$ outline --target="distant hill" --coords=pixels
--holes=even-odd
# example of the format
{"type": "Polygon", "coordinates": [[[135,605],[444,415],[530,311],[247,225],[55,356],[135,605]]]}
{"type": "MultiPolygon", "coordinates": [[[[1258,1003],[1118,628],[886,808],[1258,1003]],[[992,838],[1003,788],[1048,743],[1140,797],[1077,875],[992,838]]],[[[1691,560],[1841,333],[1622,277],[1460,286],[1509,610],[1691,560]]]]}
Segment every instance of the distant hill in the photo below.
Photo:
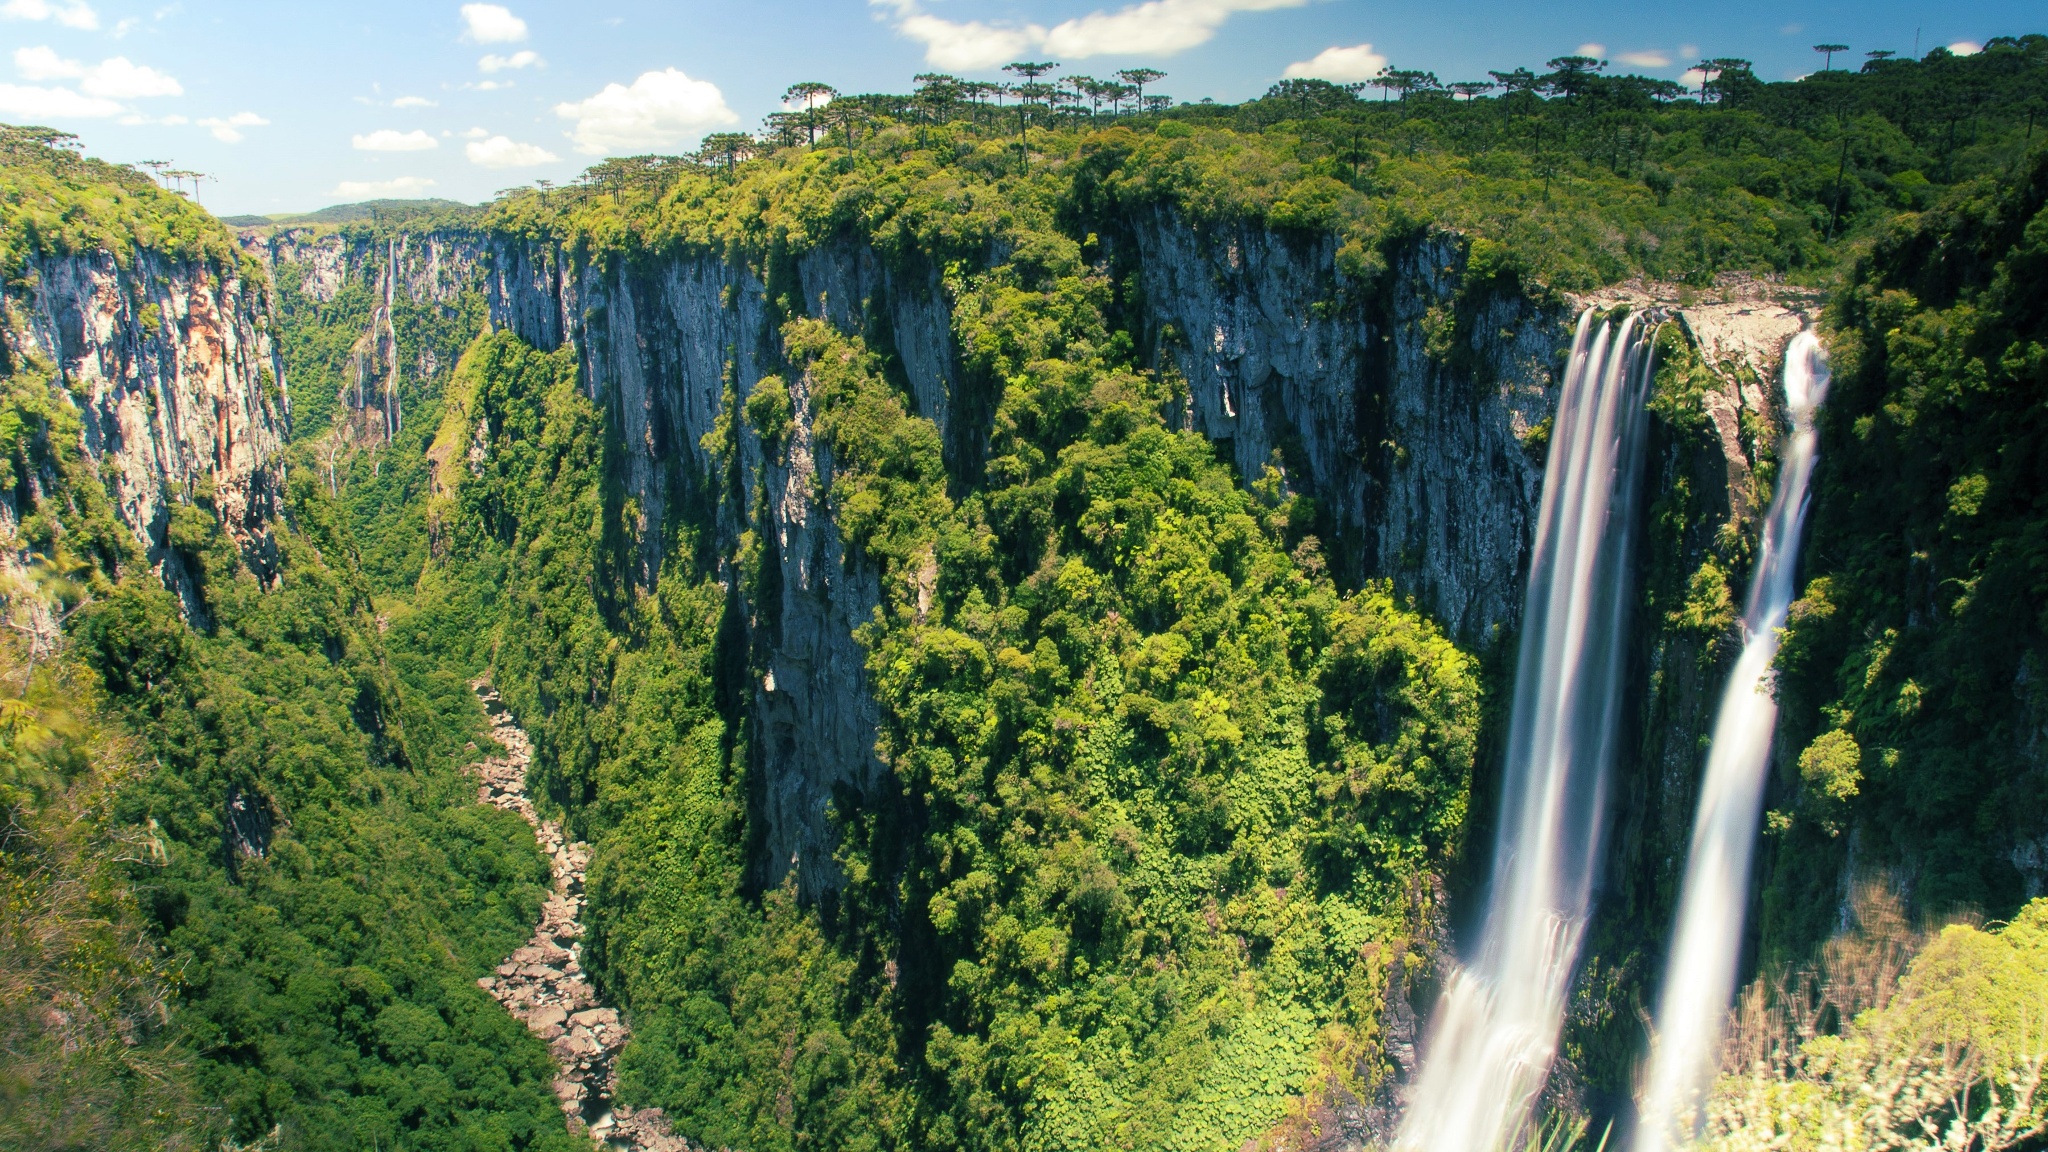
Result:
{"type": "Polygon", "coordinates": [[[364,202],[336,205],[310,212],[263,215],[242,215],[223,217],[223,222],[236,227],[260,227],[282,225],[340,224],[378,221],[391,223],[431,215],[476,213],[480,207],[446,199],[381,199],[364,202]]]}

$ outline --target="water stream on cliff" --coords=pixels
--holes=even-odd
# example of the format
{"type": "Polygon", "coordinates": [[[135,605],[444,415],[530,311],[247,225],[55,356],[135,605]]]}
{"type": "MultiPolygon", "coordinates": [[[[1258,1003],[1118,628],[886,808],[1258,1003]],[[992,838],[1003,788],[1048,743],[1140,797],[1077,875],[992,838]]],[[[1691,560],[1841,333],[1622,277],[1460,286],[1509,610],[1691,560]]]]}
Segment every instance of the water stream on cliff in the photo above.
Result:
{"type": "Polygon", "coordinates": [[[1811,332],[1795,337],[1785,354],[1784,383],[1792,430],[1784,450],[1778,486],[1766,519],[1743,622],[1745,645],[1727,684],[1714,729],[1655,1032],[1635,1149],[1656,1152],[1687,1143],[1695,1127],[1700,1093],[1715,1069],[1722,1023],[1733,992],[1746,909],[1746,895],[1777,709],[1766,680],[1792,600],[1801,531],[1808,506],[1808,486],[1817,456],[1816,413],[1831,380],[1825,353],[1811,332]]]}
{"type": "Polygon", "coordinates": [[[1589,911],[1600,841],[1605,788],[1615,740],[1630,589],[1630,555],[1653,357],[1650,325],[1639,316],[1595,324],[1590,310],[1580,318],[1554,422],[1527,588],[1488,907],[1473,962],[1451,973],[1436,1008],[1422,1068],[1395,1147],[1430,1152],[1491,1152],[1506,1147],[1525,1127],[1553,1060],[1571,974],[1589,911]]]}

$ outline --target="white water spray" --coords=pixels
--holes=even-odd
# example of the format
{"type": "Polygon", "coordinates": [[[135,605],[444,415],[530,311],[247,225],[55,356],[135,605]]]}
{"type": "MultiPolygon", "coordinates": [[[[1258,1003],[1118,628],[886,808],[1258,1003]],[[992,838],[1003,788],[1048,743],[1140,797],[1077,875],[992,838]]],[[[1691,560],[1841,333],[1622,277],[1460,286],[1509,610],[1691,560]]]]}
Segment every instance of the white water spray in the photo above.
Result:
{"type": "Polygon", "coordinates": [[[1691,1142],[1701,1101],[1718,1062],[1721,1028],[1732,996],[1746,909],[1746,896],[1777,709],[1766,680],[1792,600],[1797,557],[1817,448],[1814,417],[1831,380],[1824,351],[1810,331],[1794,338],[1785,355],[1784,383],[1792,430],[1784,451],[1778,486],[1768,513],[1744,619],[1745,646],[1726,687],[1715,726],[1659,1011],[1635,1146],[1638,1152],[1658,1152],[1691,1142]]]}
{"type": "Polygon", "coordinates": [[[1422,1071],[1395,1147],[1406,1152],[1498,1152],[1523,1131],[1553,1061],[1571,975],[1587,919],[1600,846],[1606,778],[1613,754],[1629,594],[1629,558],[1652,360],[1649,329],[1636,317],[1594,327],[1589,310],[1580,320],[1555,420],[1532,556],[1504,770],[1504,788],[1483,937],[1474,963],[1452,974],[1436,1008],[1422,1071]]]}

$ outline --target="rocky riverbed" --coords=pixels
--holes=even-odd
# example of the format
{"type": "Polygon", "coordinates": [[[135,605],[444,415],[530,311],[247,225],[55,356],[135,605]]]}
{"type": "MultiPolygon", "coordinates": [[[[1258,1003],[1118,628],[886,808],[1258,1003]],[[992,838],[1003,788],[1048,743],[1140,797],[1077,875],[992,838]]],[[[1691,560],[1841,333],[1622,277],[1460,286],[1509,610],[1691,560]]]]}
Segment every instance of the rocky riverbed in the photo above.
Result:
{"type": "Polygon", "coordinates": [[[589,858],[588,844],[567,841],[557,820],[542,820],[526,795],[526,777],[531,758],[531,742],[487,682],[473,685],[490,716],[493,737],[505,752],[478,763],[480,801],[520,813],[534,828],[541,847],[550,857],[554,884],[532,938],[478,984],[546,1041],[560,1069],[552,1086],[572,1130],[582,1130],[606,1147],[641,1152],[690,1152],[692,1145],[671,1133],[661,1109],[634,1110],[611,1103],[616,1083],[615,1059],[631,1032],[617,1010],[601,1005],[580,963],[585,874],[589,858]]]}

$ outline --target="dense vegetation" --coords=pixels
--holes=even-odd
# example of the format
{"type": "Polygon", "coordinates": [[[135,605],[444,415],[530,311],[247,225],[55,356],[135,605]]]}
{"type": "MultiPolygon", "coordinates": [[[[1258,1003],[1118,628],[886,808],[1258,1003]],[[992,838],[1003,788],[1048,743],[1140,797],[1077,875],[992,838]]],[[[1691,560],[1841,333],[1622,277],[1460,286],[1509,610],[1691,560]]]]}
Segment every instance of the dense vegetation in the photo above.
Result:
{"type": "MultiPolygon", "coordinates": [[[[79,412],[52,370],[12,335],[0,416],[11,537],[4,780],[7,980],[0,993],[8,1043],[5,1142],[22,1147],[198,1147],[273,1134],[297,1148],[566,1148],[545,1050],[472,983],[526,937],[547,872],[523,820],[479,805],[458,767],[482,716],[461,677],[387,660],[344,513],[306,473],[290,484],[276,579],[266,588],[217,520],[206,488],[173,509],[167,541],[196,581],[203,628],[193,629],[148,563],[84,451],[79,412]]],[[[26,258],[82,250],[170,261],[234,259],[232,242],[218,223],[147,181],[15,135],[1,235],[23,246],[12,272],[30,276],[26,258]]],[[[32,282],[9,282],[11,310],[32,282]]]]}
{"type": "MultiPolygon", "coordinates": [[[[1793,751],[1775,815],[1764,923],[1772,961],[1794,960],[1833,930],[1845,856],[1911,876],[1917,901],[2014,913],[2037,880],[2044,612],[2043,274],[2048,167],[2030,159],[2048,39],[2031,37],[1769,85],[1726,61],[1702,100],[1571,58],[1467,100],[1411,72],[1382,99],[1298,80],[1245,104],[1082,108],[1036,81],[1000,111],[960,80],[926,77],[917,95],[833,98],[691,157],[607,160],[570,188],[511,193],[481,217],[421,203],[298,221],[273,287],[295,415],[281,581],[263,587],[195,492],[171,530],[203,593],[205,629],[183,622],[110,508],[51,367],[9,354],[0,421],[21,556],[38,564],[8,602],[67,620],[61,654],[5,639],[6,929],[0,1139],[59,1147],[277,1138],[289,1147],[567,1147],[541,1046],[473,986],[532,923],[545,871],[522,821],[475,804],[457,771],[480,727],[467,681],[488,672],[537,741],[536,792],[595,846],[585,964],[634,1020],[621,1089],[709,1147],[1232,1148],[1331,1099],[1384,1100],[1395,1059],[1382,1014],[1424,987],[1444,930],[1443,881],[1471,858],[1500,654],[1463,651],[1388,585],[1333,572],[1327,517],[1275,470],[1239,477],[1182,420],[1186,395],[1147,318],[1120,226],[1154,211],[1337,238],[1329,308],[1359,306],[1419,236],[1458,232],[1469,285],[1539,294],[1645,275],[1709,292],[1722,272],[1759,272],[1841,290],[1811,580],[1789,633],[1780,684],[1793,751]],[[744,381],[730,349],[719,421],[655,538],[629,489],[617,414],[576,355],[485,330],[480,295],[384,301],[394,244],[478,232],[559,242],[576,266],[628,271],[710,254],[763,286],[768,374],[744,381]],[[833,886],[804,893],[766,858],[759,629],[779,576],[763,476],[800,459],[831,461],[809,495],[880,602],[858,635],[879,721],[878,778],[835,795],[833,886]],[[890,330],[868,311],[847,331],[808,317],[794,262],[851,235],[896,269],[936,269],[953,323],[970,451],[916,414],[890,330]],[[399,429],[353,395],[397,366],[399,429]],[[350,273],[315,291],[312,243],[337,243],[350,273]],[[58,1024],[40,1014],[53,987],[78,1003],[58,1024]],[[82,1107],[100,1126],[66,1136],[53,1126],[82,1107]]],[[[147,180],[9,128],[0,169],[0,263],[13,309],[34,256],[78,250],[220,262],[239,258],[226,230],[147,180]]],[[[1727,651],[1749,545],[1699,476],[1659,476],[1644,620],[1705,678],[1727,651]]],[[[1786,1044],[1744,1097],[1840,1103],[1826,1059],[1921,1060],[1915,1014],[1948,973],[2038,968],[2038,910],[2001,932],[1943,936],[1889,1018],[1843,1009],[1786,1044]]],[[[1639,930],[1593,968],[1567,1056],[1595,1093],[1624,1093],[1641,1034],[1627,1008],[1645,976],[1639,930]]],[[[1718,448],[1696,405],[1712,374],[1671,330],[1655,406],[1673,458],[1718,448]]],[[[1763,496],[1771,430],[1743,430],[1763,496]]]]}
{"type": "Polygon", "coordinates": [[[2037,846],[2048,825],[2042,784],[2048,771],[2048,695],[2041,682],[2048,669],[2048,315],[2040,291],[2048,267],[2048,164],[2037,160],[2019,181],[1980,181],[1879,239],[1832,306],[1836,376],[1824,416],[1825,465],[1817,495],[1810,581],[1794,609],[1782,663],[1787,733],[1801,750],[1776,823],[1783,831],[1766,907],[1776,937],[1795,947],[1830,932],[1822,898],[1848,855],[1911,868],[1915,898],[1930,908],[1974,907],[2003,913],[2040,890],[2048,863],[2037,846]]]}

